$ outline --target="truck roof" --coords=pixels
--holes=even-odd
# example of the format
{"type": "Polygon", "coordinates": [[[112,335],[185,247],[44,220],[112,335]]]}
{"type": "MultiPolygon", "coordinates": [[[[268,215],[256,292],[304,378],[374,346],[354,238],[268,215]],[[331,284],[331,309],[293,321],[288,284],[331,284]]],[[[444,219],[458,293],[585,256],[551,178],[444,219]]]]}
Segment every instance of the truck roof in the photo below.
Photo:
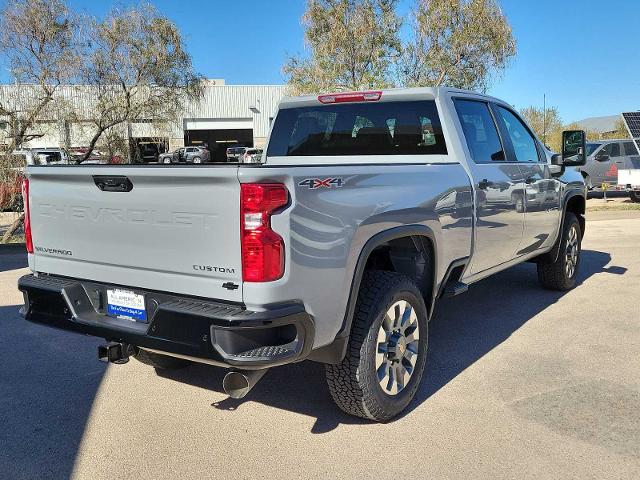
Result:
{"type": "MultiPolygon", "coordinates": [[[[448,87],[410,87],[406,88],[372,89],[364,92],[374,92],[382,94],[378,101],[382,102],[387,101],[400,101],[413,99],[417,96],[428,99],[434,99],[445,93],[452,94],[456,93],[481,97],[494,101],[504,103],[503,101],[497,98],[473,91],[448,87]]],[[[320,104],[319,97],[323,96],[338,95],[348,93],[359,93],[357,92],[326,92],[311,95],[291,96],[284,97],[281,101],[279,107],[282,108],[291,108],[316,105],[320,104]]]]}

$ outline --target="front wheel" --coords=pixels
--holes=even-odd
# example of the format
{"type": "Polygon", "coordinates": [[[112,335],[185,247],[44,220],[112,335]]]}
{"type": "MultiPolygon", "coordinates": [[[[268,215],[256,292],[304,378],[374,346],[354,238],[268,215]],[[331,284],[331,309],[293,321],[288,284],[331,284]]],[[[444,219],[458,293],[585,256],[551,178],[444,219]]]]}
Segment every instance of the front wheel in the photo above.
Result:
{"type": "Polygon", "coordinates": [[[428,321],[427,310],[420,291],[415,282],[403,275],[391,272],[373,271],[364,274],[359,294],[346,356],[339,365],[326,365],[326,377],[330,392],[337,405],[344,411],[352,415],[377,421],[388,421],[403,411],[414,397],[419,385],[425,368],[427,351],[428,321]]]}
{"type": "Polygon", "coordinates": [[[640,190],[637,191],[633,191],[633,190],[629,192],[629,194],[631,201],[636,203],[640,203],[640,190]]]}
{"type": "Polygon", "coordinates": [[[572,289],[575,285],[580,262],[581,250],[581,242],[582,236],[580,224],[575,214],[571,212],[566,212],[560,240],[560,250],[556,260],[553,262],[548,261],[544,262],[540,261],[537,265],[538,278],[542,286],[549,289],[564,291],[572,289]]]}
{"type": "Polygon", "coordinates": [[[194,164],[198,164],[202,163],[202,161],[200,157],[196,157],[192,159],[194,164]]]}

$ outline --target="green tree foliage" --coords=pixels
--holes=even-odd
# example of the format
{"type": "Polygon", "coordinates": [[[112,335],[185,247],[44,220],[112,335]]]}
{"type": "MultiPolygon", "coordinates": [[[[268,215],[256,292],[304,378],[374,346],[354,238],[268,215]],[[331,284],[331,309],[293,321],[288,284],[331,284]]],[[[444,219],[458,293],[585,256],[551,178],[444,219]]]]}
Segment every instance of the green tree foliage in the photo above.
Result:
{"type": "Polygon", "coordinates": [[[554,151],[560,151],[561,147],[563,126],[561,118],[556,107],[547,108],[545,113],[543,109],[532,106],[520,110],[521,115],[542,141],[554,151]]]}
{"type": "Polygon", "coordinates": [[[310,54],[306,56],[291,56],[282,69],[293,92],[297,94],[319,92],[356,90],[391,86],[390,69],[401,48],[398,33],[401,22],[396,13],[397,0],[308,0],[307,8],[302,20],[305,28],[305,42],[310,54]]]}
{"type": "Polygon", "coordinates": [[[516,43],[510,26],[495,0],[418,0],[413,19],[413,39],[405,45],[398,63],[399,84],[407,86],[438,86],[443,85],[465,89],[486,90],[493,76],[502,72],[510,60],[516,53],[516,43]]]}

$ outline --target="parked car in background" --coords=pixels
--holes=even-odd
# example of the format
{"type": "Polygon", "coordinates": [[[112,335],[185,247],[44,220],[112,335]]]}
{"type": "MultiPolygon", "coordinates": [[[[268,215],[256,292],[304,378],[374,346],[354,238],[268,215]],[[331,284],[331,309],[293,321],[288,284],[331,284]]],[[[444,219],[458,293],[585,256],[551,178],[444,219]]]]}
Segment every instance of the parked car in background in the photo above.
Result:
{"type": "Polygon", "coordinates": [[[262,149],[252,148],[248,148],[244,153],[239,159],[240,162],[245,163],[261,163],[262,153],[263,153],[262,149]]]}
{"type": "Polygon", "coordinates": [[[70,163],[70,158],[68,153],[64,149],[56,148],[32,148],[26,149],[15,150],[12,154],[24,157],[25,161],[25,165],[45,165],[68,164],[70,163]]]}
{"type": "Polygon", "coordinates": [[[241,146],[235,146],[237,147],[233,147],[227,148],[226,153],[228,163],[229,162],[235,162],[247,151],[249,147],[241,146]]]}
{"type": "Polygon", "coordinates": [[[100,150],[94,149],[88,158],[84,160],[83,159],[88,149],[87,147],[72,147],[70,150],[70,163],[87,165],[88,164],[120,164],[125,163],[123,158],[118,155],[110,155],[100,150]]]}
{"type": "Polygon", "coordinates": [[[613,186],[618,184],[618,171],[625,169],[640,169],[640,156],[637,147],[633,141],[629,139],[615,139],[587,143],[587,161],[585,165],[578,168],[585,180],[585,183],[589,189],[601,187],[603,182],[613,186]]]}
{"type": "Polygon", "coordinates": [[[198,147],[190,146],[177,149],[173,152],[164,153],[159,155],[158,160],[159,163],[167,164],[176,163],[193,163],[195,164],[206,163],[210,161],[210,151],[203,147],[198,147]]]}

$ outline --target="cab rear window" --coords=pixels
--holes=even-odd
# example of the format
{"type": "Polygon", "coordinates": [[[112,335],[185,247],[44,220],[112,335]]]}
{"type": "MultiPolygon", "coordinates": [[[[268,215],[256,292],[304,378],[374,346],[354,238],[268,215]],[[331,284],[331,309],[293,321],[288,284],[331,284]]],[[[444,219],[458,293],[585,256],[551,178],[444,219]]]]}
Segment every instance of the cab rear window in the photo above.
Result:
{"type": "Polygon", "coordinates": [[[277,115],[272,132],[267,153],[268,156],[328,156],[351,155],[427,155],[446,154],[447,151],[436,106],[434,101],[392,102],[339,104],[283,109],[277,115]]]}

